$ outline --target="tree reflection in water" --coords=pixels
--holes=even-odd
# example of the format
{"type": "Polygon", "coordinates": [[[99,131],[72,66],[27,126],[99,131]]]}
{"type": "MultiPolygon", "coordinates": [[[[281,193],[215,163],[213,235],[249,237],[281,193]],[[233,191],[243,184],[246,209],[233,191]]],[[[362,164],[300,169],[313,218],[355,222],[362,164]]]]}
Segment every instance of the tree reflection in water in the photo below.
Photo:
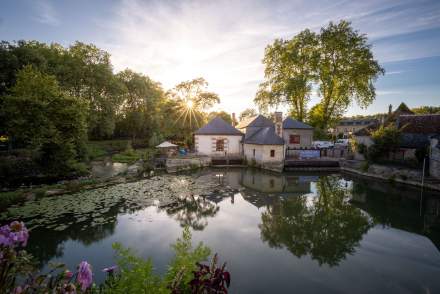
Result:
{"type": "Polygon", "coordinates": [[[208,223],[207,218],[215,216],[219,210],[219,207],[214,203],[200,196],[196,197],[192,195],[180,200],[177,203],[167,207],[166,210],[167,214],[172,217],[180,223],[181,227],[189,226],[195,230],[202,230],[206,227],[208,223]]]}
{"type": "Polygon", "coordinates": [[[326,264],[330,266],[336,266],[349,254],[353,254],[363,236],[373,224],[367,215],[360,210],[350,205],[348,201],[347,188],[343,186],[338,177],[330,176],[321,176],[316,184],[317,194],[313,196],[307,195],[284,198],[280,198],[268,206],[266,211],[262,213],[260,227],[261,233],[261,239],[266,242],[272,247],[279,248],[286,248],[297,257],[309,255],[321,265],[326,264]]]}

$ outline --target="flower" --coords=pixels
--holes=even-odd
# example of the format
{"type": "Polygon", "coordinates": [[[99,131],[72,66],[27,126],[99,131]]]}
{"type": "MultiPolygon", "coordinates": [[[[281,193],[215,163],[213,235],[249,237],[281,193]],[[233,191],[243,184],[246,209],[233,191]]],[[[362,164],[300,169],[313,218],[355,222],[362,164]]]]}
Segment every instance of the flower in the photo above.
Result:
{"type": "Polygon", "coordinates": [[[83,261],[79,264],[78,269],[77,281],[81,286],[81,290],[84,291],[91,286],[92,282],[92,273],[90,264],[86,261],[83,261]]]}
{"type": "Polygon", "coordinates": [[[14,247],[18,245],[26,246],[29,236],[28,231],[23,222],[14,221],[9,225],[5,225],[0,228],[0,245],[7,247],[14,247]]]}
{"type": "Polygon", "coordinates": [[[73,274],[74,273],[68,270],[65,270],[64,274],[64,278],[68,280],[72,278],[73,274]]]}
{"type": "Polygon", "coordinates": [[[110,274],[114,272],[118,267],[115,265],[113,265],[113,266],[105,268],[101,271],[106,272],[110,274]]]}

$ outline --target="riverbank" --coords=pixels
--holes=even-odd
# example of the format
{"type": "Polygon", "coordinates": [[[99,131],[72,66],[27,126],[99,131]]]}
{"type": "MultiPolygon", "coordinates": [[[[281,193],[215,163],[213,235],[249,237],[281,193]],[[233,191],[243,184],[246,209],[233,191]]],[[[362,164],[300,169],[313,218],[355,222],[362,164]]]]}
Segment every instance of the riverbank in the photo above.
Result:
{"type": "MultiPolygon", "coordinates": [[[[392,182],[422,188],[422,171],[418,170],[375,164],[369,164],[365,161],[346,160],[340,162],[340,171],[363,177],[365,177],[383,181],[392,182]]],[[[429,178],[425,178],[423,182],[423,188],[440,192],[440,180],[429,178]]]]}

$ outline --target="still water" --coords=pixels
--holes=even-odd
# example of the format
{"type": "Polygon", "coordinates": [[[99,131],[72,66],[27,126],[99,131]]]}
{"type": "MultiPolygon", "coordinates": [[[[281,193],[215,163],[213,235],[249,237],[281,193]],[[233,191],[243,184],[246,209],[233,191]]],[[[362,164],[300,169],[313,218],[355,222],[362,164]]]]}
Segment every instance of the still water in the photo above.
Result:
{"type": "Polygon", "coordinates": [[[46,269],[48,262],[64,262],[72,269],[83,259],[94,265],[95,280],[100,281],[105,277],[100,269],[113,264],[112,243],[119,242],[136,250],[140,256],[152,258],[158,272],[164,272],[173,253],[169,246],[181,235],[183,226],[190,226],[194,242],[203,241],[227,263],[232,276],[231,293],[440,293],[440,195],[424,193],[421,200],[420,191],[385,183],[360,180],[337,174],[300,174],[292,173],[276,174],[248,169],[212,169],[190,174],[158,177],[154,181],[125,184],[56,198],[45,198],[21,207],[15,207],[0,216],[1,224],[14,218],[24,219],[32,228],[29,249],[41,262],[41,267],[46,269]],[[193,200],[158,208],[159,200],[149,201],[143,199],[159,193],[164,200],[168,192],[183,191],[182,182],[201,187],[191,190],[196,196],[193,200]]]}

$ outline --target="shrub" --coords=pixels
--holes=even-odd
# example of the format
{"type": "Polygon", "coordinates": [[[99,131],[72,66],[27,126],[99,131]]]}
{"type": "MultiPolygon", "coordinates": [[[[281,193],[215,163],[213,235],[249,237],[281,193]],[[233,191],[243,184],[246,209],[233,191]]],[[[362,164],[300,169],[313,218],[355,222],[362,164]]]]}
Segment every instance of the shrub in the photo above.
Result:
{"type": "Polygon", "coordinates": [[[384,158],[388,157],[389,153],[396,151],[399,147],[401,132],[401,130],[397,128],[394,124],[391,124],[387,126],[382,126],[378,129],[372,132],[371,135],[374,144],[368,148],[367,156],[368,160],[375,161],[384,158]]]}

